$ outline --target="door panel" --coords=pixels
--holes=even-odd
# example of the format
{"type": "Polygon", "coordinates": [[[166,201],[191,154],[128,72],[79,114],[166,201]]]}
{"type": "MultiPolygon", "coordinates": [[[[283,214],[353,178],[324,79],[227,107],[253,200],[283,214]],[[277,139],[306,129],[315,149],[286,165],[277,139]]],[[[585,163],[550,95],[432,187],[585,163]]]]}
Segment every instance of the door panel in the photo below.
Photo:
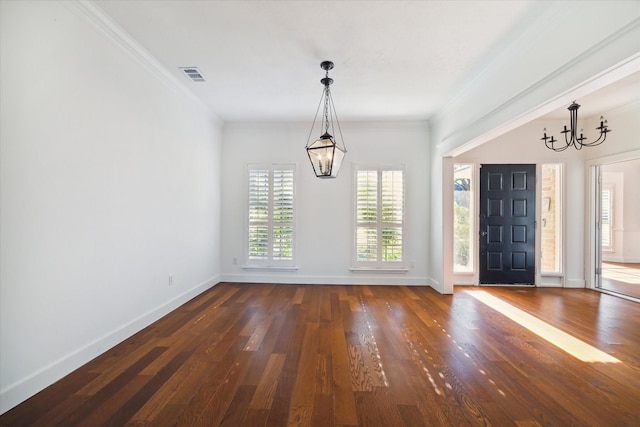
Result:
{"type": "Polygon", "coordinates": [[[481,284],[535,284],[535,165],[482,165],[480,173],[480,239],[479,244],[480,264],[479,279],[481,284]]]}

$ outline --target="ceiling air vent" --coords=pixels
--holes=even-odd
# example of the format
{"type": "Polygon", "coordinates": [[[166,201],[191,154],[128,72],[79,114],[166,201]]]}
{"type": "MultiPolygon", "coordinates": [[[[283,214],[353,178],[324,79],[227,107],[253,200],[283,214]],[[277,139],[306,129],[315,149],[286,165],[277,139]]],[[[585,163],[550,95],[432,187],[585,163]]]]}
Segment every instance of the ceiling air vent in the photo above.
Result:
{"type": "Polygon", "coordinates": [[[204,77],[200,71],[195,67],[180,67],[180,68],[185,74],[188,77],[194,82],[204,82],[206,81],[204,77]]]}

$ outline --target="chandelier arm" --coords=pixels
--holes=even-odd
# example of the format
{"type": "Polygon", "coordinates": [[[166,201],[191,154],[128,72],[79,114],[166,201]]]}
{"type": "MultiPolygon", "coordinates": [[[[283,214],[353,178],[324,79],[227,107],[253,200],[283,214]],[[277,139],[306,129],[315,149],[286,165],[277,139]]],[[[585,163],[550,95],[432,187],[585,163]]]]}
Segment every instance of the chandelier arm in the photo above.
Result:
{"type": "Polygon", "coordinates": [[[322,104],[322,102],[324,98],[324,91],[320,98],[317,109],[315,114],[313,123],[309,133],[307,143],[305,148],[307,148],[309,147],[309,143],[311,136],[312,133],[315,126],[315,124],[317,120],[318,113],[322,104]]]}
{"type": "Polygon", "coordinates": [[[610,131],[601,131],[601,133],[597,140],[594,141],[590,143],[581,144],[581,145],[589,147],[597,146],[603,143],[606,139],[606,134],[610,131]]]}
{"type": "Polygon", "coordinates": [[[576,140],[582,146],[581,142],[577,137],[577,116],[578,108],[571,110],[571,138],[574,145],[577,149],[576,140]]]}
{"type": "Polygon", "coordinates": [[[564,132],[565,146],[568,147],[572,145],[575,146],[573,130],[573,128],[569,131],[571,132],[564,132]],[[571,140],[567,139],[567,135],[570,133],[571,134],[570,139],[571,140]]]}
{"type": "Polygon", "coordinates": [[[554,143],[559,141],[557,140],[553,140],[553,138],[551,138],[551,145],[549,145],[545,140],[545,145],[550,149],[556,152],[561,152],[565,150],[570,146],[569,144],[565,144],[565,145],[560,147],[556,147],[554,143]]]}

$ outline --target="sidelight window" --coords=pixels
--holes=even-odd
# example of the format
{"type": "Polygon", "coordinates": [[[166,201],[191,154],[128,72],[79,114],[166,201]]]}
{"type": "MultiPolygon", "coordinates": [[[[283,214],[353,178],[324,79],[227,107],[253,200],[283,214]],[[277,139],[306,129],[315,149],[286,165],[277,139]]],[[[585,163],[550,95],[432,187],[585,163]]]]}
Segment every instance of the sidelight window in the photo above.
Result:
{"type": "Polygon", "coordinates": [[[473,272],[474,268],[473,258],[475,241],[474,236],[474,213],[473,180],[473,165],[469,164],[454,164],[454,272],[459,273],[468,273],[473,272]]]}
{"type": "Polygon", "coordinates": [[[543,164],[541,167],[542,185],[541,192],[542,203],[541,208],[541,273],[561,273],[562,237],[562,164],[543,164]]]}

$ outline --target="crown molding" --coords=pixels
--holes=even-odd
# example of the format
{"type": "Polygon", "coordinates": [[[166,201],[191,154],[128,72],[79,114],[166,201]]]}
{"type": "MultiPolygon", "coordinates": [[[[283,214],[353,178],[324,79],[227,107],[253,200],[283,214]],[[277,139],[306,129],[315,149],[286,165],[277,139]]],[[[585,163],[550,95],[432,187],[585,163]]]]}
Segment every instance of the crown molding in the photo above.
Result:
{"type": "Polygon", "coordinates": [[[91,0],[75,0],[67,4],[79,11],[80,11],[82,16],[96,29],[110,40],[125,53],[132,58],[171,89],[184,96],[200,108],[220,126],[224,123],[211,108],[195,95],[152,55],[129,34],[91,0]]]}

